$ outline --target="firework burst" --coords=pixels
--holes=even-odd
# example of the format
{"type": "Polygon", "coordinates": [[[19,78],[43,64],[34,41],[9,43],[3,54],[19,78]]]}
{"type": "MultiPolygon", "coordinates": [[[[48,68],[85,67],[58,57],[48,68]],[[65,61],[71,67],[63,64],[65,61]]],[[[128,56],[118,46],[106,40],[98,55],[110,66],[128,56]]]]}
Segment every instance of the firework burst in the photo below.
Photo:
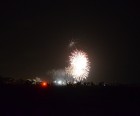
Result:
{"type": "Polygon", "coordinates": [[[70,58],[69,56],[70,66],[66,68],[66,70],[67,74],[71,76],[77,81],[81,81],[87,78],[89,73],[90,67],[89,63],[90,64],[86,53],[82,51],[76,50],[73,52],[72,51],[70,58]]]}

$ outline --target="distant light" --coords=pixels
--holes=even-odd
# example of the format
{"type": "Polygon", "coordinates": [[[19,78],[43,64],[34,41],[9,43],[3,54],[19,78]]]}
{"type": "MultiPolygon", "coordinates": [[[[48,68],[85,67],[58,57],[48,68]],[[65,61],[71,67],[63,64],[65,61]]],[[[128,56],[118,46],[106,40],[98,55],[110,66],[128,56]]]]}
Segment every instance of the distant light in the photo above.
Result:
{"type": "Polygon", "coordinates": [[[56,81],[53,82],[56,83],[56,81]]]}
{"type": "Polygon", "coordinates": [[[78,82],[75,81],[72,83],[76,84],[78,82]]]}
{"type": "Polygon", "coordinates": [[[56,80],[52,82],[56,85],[66,85],[66,82],[63,80],[56,80]]]}
{"type": "Polygon", "coordinates": [[[46,82],[42,82],[42,86],[45,87],[47,86],[47,83],[46,82]]]}
{"type": "Polygon", "coordinates": [[[60,85],[62,85],[62,81],[60,79],[57,83],[60,85]]]}

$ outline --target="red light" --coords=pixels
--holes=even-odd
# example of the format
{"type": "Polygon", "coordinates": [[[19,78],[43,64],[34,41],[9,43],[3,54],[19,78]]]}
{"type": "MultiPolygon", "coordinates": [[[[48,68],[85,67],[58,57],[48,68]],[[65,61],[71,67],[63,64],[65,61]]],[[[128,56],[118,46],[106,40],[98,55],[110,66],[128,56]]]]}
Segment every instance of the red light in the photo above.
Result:
{"type": "Polygon", "coordinates": [[[45,87],[47,86],[47,83],[46,82],[42,82],[42,86],[45,87]]]}

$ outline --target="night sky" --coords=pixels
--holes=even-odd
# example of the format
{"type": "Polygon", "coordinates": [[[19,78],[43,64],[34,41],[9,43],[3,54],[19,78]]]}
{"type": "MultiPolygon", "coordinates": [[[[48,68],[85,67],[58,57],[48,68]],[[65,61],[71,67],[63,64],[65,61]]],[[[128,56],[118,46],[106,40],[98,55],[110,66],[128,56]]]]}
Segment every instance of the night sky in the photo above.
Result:
{"type": "Polygon", "coordinates": [[[135,53],[139,53],[135,49],[138,37],[138,26],[139,16],[138,10],[134,3],[128,3],[127,1],[117,0],[112,0],[106,1],[102,0],[89,2],[87,0],[78,2],[72,1],[61,1],[55,0],[38,1],[34,0],[18,1],[10,1],[4,0],[0,5],[0,14],[1,12],[0,21],[0,75],[4,77],[23,78],[45,75],[47,71],[54,69],[63,69],[67,66],[69,51],[68,45],[71,40],[75,40],[77,42],[76,46],[80,49],[84,50],[88,54],[91,64],[90,79],[94,82],[104,81],[109,82],[131,83],[136,82],[140,82],[138,75],[138,64],[136,64],[138,59],[135,53]]]}

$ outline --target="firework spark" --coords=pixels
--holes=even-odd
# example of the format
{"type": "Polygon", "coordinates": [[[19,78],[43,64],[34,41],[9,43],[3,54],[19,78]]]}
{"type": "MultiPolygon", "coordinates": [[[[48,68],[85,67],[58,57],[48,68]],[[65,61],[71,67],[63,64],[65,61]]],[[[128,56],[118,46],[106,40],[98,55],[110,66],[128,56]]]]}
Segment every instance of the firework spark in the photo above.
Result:
{"type": "Polygon", "coordinates": [[[69,44],[70,49],[71,48],[75,46],[76,42],[75,41],[71,41],[69,44]]]}
{"type": "Polygon", "coordinates": [[[90,64],[86,53],[82,51],[76,50],[73,52],[72,51],[70,58],[69,56],[70,64],[70,65],[67,69],[66,67],[66,72],[70,75],[77,81],[82,81],[82,80],[87,78],[89,73],[90,67],[89,63],[90,64]]]}

